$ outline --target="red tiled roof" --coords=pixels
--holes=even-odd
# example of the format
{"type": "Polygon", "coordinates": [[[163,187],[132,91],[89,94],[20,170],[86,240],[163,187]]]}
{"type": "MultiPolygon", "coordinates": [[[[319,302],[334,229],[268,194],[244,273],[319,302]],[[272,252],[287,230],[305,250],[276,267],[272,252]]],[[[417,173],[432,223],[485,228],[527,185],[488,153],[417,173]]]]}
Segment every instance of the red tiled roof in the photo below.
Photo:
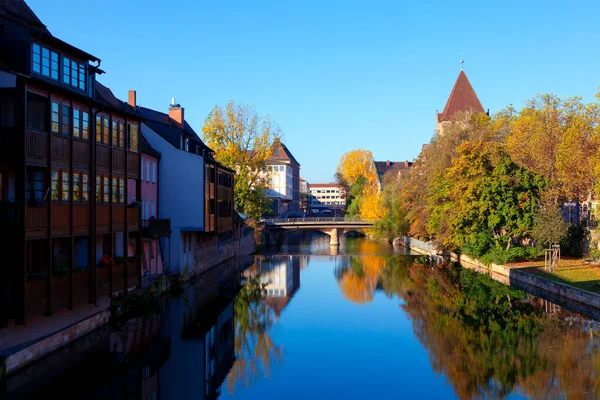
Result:
{"type": "Polygon", "coordinates": [[[438,122],[447,121],[451,121],[456,113],[469,111],[472,112],[480,112],[485,113],[485,111],[465,73],[461,70],[455,83],[444,109],[442,113],[438,113],[438,122]]]}
{"type": "Polygon", "coordinates": [[[272,152],[267,163],[279,161],[289,161],[293,164],[300,165],[291,153],[287,147],[282,143],[279,138],[276,138],[273,143],[272,148],[272,152]]]}

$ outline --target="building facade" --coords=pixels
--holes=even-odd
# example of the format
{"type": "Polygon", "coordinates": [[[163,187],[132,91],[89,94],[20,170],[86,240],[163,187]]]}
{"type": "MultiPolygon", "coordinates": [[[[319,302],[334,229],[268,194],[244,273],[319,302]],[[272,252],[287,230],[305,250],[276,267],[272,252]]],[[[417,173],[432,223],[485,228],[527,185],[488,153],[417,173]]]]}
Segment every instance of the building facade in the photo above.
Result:
{"type": "Polygon", "coordinates": [[[96,82],[96,77],[101,74],[100,59],[53,36],[22,0],[1,3],[0,23],[4,31],[0,37],[0,204],[1,246],[6,257],[0,270],[0,327],[6,327],[10,319],[23,325],[28,318],[43,314],[50,316],[60,309],[76,309],[79,304],[96,303],[99,298],[139,285],[141,280],[140,253],[140,209],[137,203],[130,203],[129,199],[140,195],[140,156],[139,139],[140,119],[124,103],[110,100],[110,90],[96,82]]]}
{"type": "Polygon", "coordinates": [[[267,191],[267,195],[273,203],[273,211],[278,214],[288,211],[300,211],[300,165],[285,145],[277,138],[276,138],[272,146],[272,152],[270,157],[267,161],[267,172],[269,175],[269,191],[267,191]]]}
{"type": "Polygon", "coordinates": [[[342,186],[336,183],[310,183],[311,203],[311,209],[315,212],[320,212],[323,210],[344,210],[346,205],[345,192],[342,186]]]}
{"type": "MultiPolygon", "coordinates": [[[[187,268],[191,271],[197,271],[202,265],[202,247],[217,236],[226,233],[231,234],[233,229],[233,171],[215,161],[212,150],[206,146],[185,119],[184,108],[175,103],[173,99],[167,114],[147,108],[135,106],[136,111],[142,120],[142,135],[149,145],[161,155],[157,168],[160,177],[156,209],[161,219],[170,220],[170,237],[161,239],[159,245],[163,251],[163,258],[169,266],[171,272],[178,273],[187,268]]],[[[152,214],[152,203],[147,203],[144,199],[144,214],[152,214]]],[[[133,107],[137,101],[135,91],[130,91],[129,101],[133,107]]]]}

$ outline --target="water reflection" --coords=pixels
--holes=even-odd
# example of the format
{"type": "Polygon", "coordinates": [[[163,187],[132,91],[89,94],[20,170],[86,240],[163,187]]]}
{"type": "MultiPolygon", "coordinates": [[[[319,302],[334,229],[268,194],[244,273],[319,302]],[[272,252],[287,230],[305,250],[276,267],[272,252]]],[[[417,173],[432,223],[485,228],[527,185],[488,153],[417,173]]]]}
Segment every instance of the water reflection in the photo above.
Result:
{"type": "Polygon", "coordinates": [[[597,323],[554,303],[501,284],[488,277],[454,265],[430,263],[426,258],[402,255],[382,244],[365,240],[347,241],[339,255],[330,255],[328,248],[318,255],[264,255],[229,262],[204,275],[186,289],[185,296],[165,302],[162,313],[130,321],[122,331],[106,329],[93,333],[4,381],[4,394],[7,399],[59,396],[63,398],[162,399],[267,398],[399,398],[564,398],[587,399],[600,397],[600,348],[597,323]]]}

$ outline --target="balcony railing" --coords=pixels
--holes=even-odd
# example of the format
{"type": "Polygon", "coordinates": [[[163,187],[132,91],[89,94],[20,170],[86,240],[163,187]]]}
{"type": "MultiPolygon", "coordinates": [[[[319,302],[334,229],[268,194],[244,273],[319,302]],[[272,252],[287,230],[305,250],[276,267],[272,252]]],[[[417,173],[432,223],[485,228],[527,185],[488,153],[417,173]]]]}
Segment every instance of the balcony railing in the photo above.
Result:
{"type": "Polygon", "coordinates": [[[148,238],[169,237],[171,233],[171,219],[151,219],[147,220],[142,220],[142,235],[144,238],[148,238]]]}

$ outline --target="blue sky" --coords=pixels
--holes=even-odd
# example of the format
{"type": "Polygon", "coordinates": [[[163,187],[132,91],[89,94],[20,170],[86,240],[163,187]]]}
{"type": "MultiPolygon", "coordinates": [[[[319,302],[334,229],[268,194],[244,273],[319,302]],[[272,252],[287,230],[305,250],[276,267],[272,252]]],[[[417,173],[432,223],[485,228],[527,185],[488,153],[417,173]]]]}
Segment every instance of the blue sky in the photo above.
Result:
{"type": "Polygon", "coordinates": [[[223,105],[230,99],[255,106],[259,114],[272,116],[282,127],[285,143],[301,164],[301,176],[311,182],[331,181],[341,154],[354,148],[371,149],[376,160],[413,160],[434,132],[436,109],[442,110],[460,69],[460,52],[464,53],[465,70],[484,107],[493,113],[511,104],[519,108],[536,93],[555,93],[562,96],[580,95],[591,102],[600,82],[599,29],[600,2],[584,0],[569,4],[563,1],[368,1],[277,1],[109,0],[93,3],[71,0],[30,0],[26,1],[54,35],[99,57],[106,74],[99,79],[124,100],[129,89],[137,90],[138,104],[166,112],[172,96],[185,108],[186,118],[200,134],[203,121],[214,105],[223,105]]]}

